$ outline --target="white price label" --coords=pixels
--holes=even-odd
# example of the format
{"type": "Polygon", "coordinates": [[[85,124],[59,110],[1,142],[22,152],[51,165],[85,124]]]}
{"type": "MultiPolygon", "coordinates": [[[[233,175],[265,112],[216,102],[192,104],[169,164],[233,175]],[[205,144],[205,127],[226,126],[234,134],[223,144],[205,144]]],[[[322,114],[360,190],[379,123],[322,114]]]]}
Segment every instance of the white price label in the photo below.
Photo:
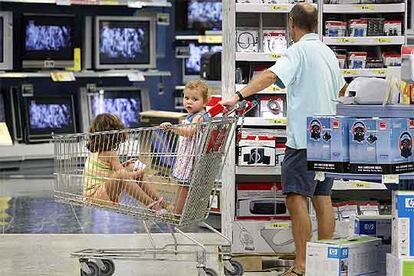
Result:
{"type": "Polygon", "coordinates": [[[391,175],[382,175],[382,183],[385,184],[398,184],[399,182],[399,175],[395,175],[389,174],[391,175]]]}

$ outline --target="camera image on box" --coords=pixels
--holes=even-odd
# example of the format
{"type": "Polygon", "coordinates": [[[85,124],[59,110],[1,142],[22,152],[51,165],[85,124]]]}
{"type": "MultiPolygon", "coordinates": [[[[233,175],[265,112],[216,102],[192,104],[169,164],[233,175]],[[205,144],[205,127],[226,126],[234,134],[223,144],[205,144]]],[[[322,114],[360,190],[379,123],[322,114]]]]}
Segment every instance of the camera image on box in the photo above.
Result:
{"type": "Polygon", "coordinates": [[[349,142],[350,168],[352,172],[369,173],[385,173],[383,174],[409,172],[414,171],[413,154],[413,148],[414,122],[412,119],[400,118],[373,118],[371,119],[355,119],[350,122],[349,131],[349,142]]]}
{"type": "Polygon", "coordinates": [[[349,118],[337,116],[316,116],[307,118],[307,152],[308,168],[312,170],[328,171],[343,172],[347,171],[349,159],[348,140],[348,122],[349,118]]]}

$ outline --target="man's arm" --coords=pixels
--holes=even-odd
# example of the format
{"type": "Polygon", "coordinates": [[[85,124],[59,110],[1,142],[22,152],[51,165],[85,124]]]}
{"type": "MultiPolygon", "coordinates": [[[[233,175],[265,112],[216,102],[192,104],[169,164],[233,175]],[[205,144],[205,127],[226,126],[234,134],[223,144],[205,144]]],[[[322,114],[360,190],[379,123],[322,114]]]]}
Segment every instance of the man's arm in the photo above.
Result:
{"type": "Polygon", "coordinates": [[[346,90],[348,86],[348,82],[347,84],[346,82],[339,92],[338,96],[341,97],[343,97],[345,94],[346,90]]]}
{"type": "MultiPolygon", "coordinates": [[[[274,83],[278,80],[278,78],[276,74],[269,70],[265,70],[256,77],[249,82],[243,89],[239,91],[244,98],[246,98],[255,94],[258,92],[263,90],[268,87],[274,83]]],[[[220,103],[225,106],[230,108],[236,104],[239,100],[238,94],[234,94],[229,100],[225,100],[220,103]]]]}

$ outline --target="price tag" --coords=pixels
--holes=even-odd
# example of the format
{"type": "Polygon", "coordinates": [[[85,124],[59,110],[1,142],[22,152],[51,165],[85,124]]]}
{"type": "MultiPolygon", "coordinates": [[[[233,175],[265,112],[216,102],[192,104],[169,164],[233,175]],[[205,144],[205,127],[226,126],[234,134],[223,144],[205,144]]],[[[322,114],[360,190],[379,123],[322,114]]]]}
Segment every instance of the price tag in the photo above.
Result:
{"type": "Polygon", "coordinates": [[[198,42],[201,43],[214,43],[212,44],[222,43],[222,36],[220,35],[206,35],[204,36],[198,36],[198,42]]]}
{"type": "Polygon", "coordinates": [[[59,71],[55,71],[50,73],[51,77],[54,82],[67,82],[74,81],[76,80],[74,75],[73,72],[59,71]]]}
{"type": "Polygon", "coordinates": [[[269,228],[288,228],[290,226],[289,223],[270,223],[269,228]]]}
{"type": "Polygon", "coordinates": [[[276,11],[287,11],[289,10],[289,6],[287,5],[272,5],[270,6],[271,10],[276,11]]]}
{"type": "Polygon", "coordinates": [[[365,4],[361,5],[357,5],[356,8],[360,10],[374,10],[375,8],[375,6],[371,4],[365,4]]]}
{"type": "Polygon", "coordinates": [[[339,43],[355,43],[357,40],[355,38],[347,37],[339,37],[341,38],[337,38],[336,41],[339,43]]]}
{"type": "Polygon", "coordinates": [[[385,184],[398,184],[399,182],[399,175],[382,175],[382,183],[385,184]]]}
{"type": "Polygon", "coordinates": [[[71,5],[71,0],[56,0],[56,5],[60,5],[67,6],[71,5]]]}
{"type": "Polygon", "coordinates": [[[344,73],[342,74],[347,75],[358,75],[358,70],[346,69],[345,69],[341,71],[344,73]]]}
{"type": "Polygon", "coordinates": [[[372,73],[378,75],[384,75],[386,74],[386,70],[384,69],[372,69],[372,73]]]}
{"type": "MultiPolygon", "coordinates": [[[[119,5],[119,0],[100,0],[99,3],[101,5],[119,5]]],[[[140,1],[135,1],[138,2],[142,2],[140,1]]],[[[137,3],[137,5],[139,4],[141,3],[137,3]]],[[[129,7],[129,2],[128,5],[129,7]]],[[[141,6],[142,8],[142,3],[141,6]]]]}
{"type": "Polygon", "coordinates": [[[145,81],[145,78],[143,73],[139,71],[134,71],[136,72],[128,72],[127,77],[129,81],[134,82],[145,81]]]}
{"type": "Polygon", "coordinates": [[[135,8],[139,9],[143,7],[142,2],[143,1],[139,1],[131,0],[127,2],[127,6],[130,8],[135,8]]]}
{"type": "Polygon", "coordinates": [[[380,43],[392,43],[392,38],[382,37],[380,38],[375,38],[374,41],[380,43]]]}
{"type": "Polygon", "coordinates": [[[368,189],[371,188],[371,183],[363,181],[353,181],[353,183],[352,183],[354,188],[364,188],[368,189]]]}
{"type": "Polygon", "coordinates": [[[323,172],[315,172],[315,180],[320,181],[324,181],[325,179],[325,173],[323,172]]]}
{"type": "Polygon", "coordinates": [[[287,119],[285,118],[279,118],[275,119],[269,119],[269,123],[280,124],[285,124],[287,123],[287,119]]]}
{"type": "Polygon", "coordinates": [[[271,53],[270,55],[270,59],[277,59],[281,57],[283,55],[275,53],[271,53]]]}

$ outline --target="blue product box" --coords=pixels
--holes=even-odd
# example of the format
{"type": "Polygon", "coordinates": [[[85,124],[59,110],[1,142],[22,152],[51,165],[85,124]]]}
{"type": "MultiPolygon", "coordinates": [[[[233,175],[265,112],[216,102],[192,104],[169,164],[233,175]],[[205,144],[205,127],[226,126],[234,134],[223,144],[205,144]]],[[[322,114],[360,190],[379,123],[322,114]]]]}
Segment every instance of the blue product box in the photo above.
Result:
{"type": "Polygon", "coordinates": [[[349,167],[348,132],[348,117],[336,116],[314,116],[307,118],[307,151],[308,169],[318,171],[347,172],[349,167]]]}
{"type": "Polygon", "coordinates": [[[392,251],[391,253],[399,258],[403,257],[407,257],[414,258],[414,191],[393,191],[392,200],[392,215],[393,219],[392,224],[392,251]]]}
{"type": "Polygon", "coordinates": [[[414,124],[413,119],[401,118],[369,118],[365,119],[354,119],[349,122],[349,147],[350,171],[355,173],[378,174],[396,174],[414,171],[413,154],[413,150],[414,124]]]}

